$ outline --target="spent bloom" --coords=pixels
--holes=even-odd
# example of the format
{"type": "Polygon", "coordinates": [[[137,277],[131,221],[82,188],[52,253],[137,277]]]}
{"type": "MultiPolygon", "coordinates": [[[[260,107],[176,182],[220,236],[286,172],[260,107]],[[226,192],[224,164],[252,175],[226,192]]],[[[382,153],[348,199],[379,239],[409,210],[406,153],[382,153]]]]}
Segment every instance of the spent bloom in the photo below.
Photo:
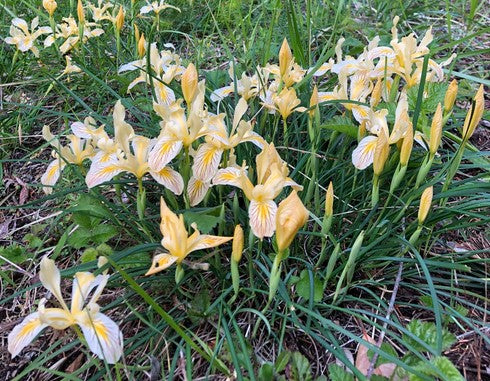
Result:
{"type": "Polygon", "coordinates": [[[106,315],[100,312],[100,307],[97,302],[110,276],[104,273],[96,276],[89,272],[77,272],[73,280],[71,306],[66,303],[62,296],[60,283],[61,279],[59,270],[53,261],[45,256],[41,261],[39,277],[43,285],[58,301],[62,308],[45,308],[46,299],[40,301],[38,311],[26,316],[20,324],[16,325],[8,337],[8,349],[14,358],[43,330],[48,327],[59,330],[63,330],[71,326],[78,325],[81,329],[90,350],[100,358],[112,364],[117,362],[122,355],[123,343],[122,334],[117,324],[106,315]]]}

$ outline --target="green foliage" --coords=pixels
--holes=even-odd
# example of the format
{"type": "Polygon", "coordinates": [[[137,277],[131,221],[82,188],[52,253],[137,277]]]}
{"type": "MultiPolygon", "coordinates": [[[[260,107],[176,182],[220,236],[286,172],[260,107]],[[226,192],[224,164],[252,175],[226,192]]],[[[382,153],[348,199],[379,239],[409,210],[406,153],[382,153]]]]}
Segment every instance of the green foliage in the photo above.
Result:
{"type": "MultiPolygon", "coordinates": [[[[428,376],[431,376],[443,381],[463,381],[464,379],[462,375],[447,357],[442,356],[438,356],[431,359],[429,363],[420,363],[420,365],[416,366],[417,370],[428,376]]],[[[422,381],[423,379],[415,375],[410,375],[409,378],[410,381],[422,381]]]]}
{"type": "MultiPolygon", "coordinates": [[[[417,319],[411,321],[406,327],[409,331],[412,334],[430,347],[434,348],[437,346],[438,334],[437,329],[435,324],[431,322],[425,322],[417,319]]],[[[445,350],[452,346],[456,340],[455,336],[447,330],[443,329],[441,333],[442,337],[442,350],[445,350]]],[[[427,349],[425,346],[416,341],[413,337],[408,335],[404,335],[404,341],[420,351],[426,351],[427,349]]]]}
{"type": "Polygon", "coordinates": [[[11,262],[18,265],[23,263],[31,257],[27,251],[25,247],[17,244],[13,244],[8,246],[0,247],[0,265],[9,263],[7,261],[11,262]]]}

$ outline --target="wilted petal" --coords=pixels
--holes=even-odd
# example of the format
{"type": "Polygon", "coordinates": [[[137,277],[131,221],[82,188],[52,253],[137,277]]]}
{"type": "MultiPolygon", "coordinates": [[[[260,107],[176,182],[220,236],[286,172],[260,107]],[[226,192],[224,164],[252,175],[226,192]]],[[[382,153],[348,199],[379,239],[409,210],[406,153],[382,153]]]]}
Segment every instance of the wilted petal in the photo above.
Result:
{"type": "Polygon", "coordinates": [[[42,330],[48,326],[47,324],[43,324],[40,320],[38,311],[25,317],[23,321],[19,324],[15,326],[8,336],[8,350],[11,354],[12,358],[18,355],[21,351],[24,348],[31,343],[34,339],[42,330]]]}

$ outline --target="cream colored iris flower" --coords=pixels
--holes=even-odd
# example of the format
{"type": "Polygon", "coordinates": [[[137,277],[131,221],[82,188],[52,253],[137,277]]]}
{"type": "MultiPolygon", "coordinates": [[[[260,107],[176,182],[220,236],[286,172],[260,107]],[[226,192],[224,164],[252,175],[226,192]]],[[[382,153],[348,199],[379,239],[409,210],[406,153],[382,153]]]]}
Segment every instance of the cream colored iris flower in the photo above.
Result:
{"type": "Polygon", "coordinates": [[[152,265],[146,274],[149,275],[159,272],[169,267],[175,262],[179,265],[191,252],[204,249],[215,247],[231,240],[234,237],[224,237],[200,234],[195,224],[191,225],[194,231],[190,236],[185,227],[183,214],[178,216],[169,209],[162,197],[161,199],[161,220],[160,229],[163,236],[161,243],[168,253],[159,254],[154,257],[152,265]]]}
{"type": "Polygon", "coordinates": [[[168,50],[159,52],[156,43],[150,44],[150,67],[148,69],[147,58],[143,57],[142,59],[133,61],[123,65],[119,68],[118,73],[130,71],[139,70],[140,74],[137,78],[132,81],[128,87],[128,93],[135,86],[142,82],[150,83],[149,70],[152,69],[152,75],[156,77],[152,81],[159,104],[164,104],[169,105],[175,101],[175,93],[167,85],[171,83],[173,79],[179,79],[185,70],[185,67],[181,65],[181,61],[180,56],[168,50]]]}
{"type": "Polygon", "coordinates": [[[92,18],[94,22],[99,22],[105,20],[113,22],[114,21],[114,17],[109,13],[109,8],[112,8],[113,6],[114,5],[109,2],[105,2],[104,0],[99,0],[97,6],[91,3],[88,4],[88,7],[91,9],[92,13],[92,18]]]}
{"type": "Polygon", "coordinates": [[[10,36],[4,39],[7,44],[15,45],[19,51],[24,52],[30,50],[37,57],[39,57],[39,49],[34,44],[36,40],[40,35],[45,34],[52,33],[52,29],[47,26],[38,28],[39,24],[39,18],[35,17],[31,22],[30,29],[26,21],[20,18],[14,18],[10,27],[10,36]]]}
{"type": "Polygon", "coordinates": [[[159,171],[178,155],[182,148],[190,149],[193,142],[202,137],[208,132],[207,127],[203,120],[207,116],[204,110],[204,103],[205,83],[203,79],[197,86],[192,102],[188,108],[188,115],[186,116],[185,110],[176,102],[168,107],[164,106],[160,114],[165,118],[160,124],[162,128],[161,132],[149,154],[149,162],[150,168],[154,171],[159,171]]]}
{"type": "Polygon", "coordinates": [[[46,171],[41,178],[41,183],[44,185],[43,190],[46,194],[52,193],[52,188],[58,180],[63,170],[67,163],[81,165],[85,159],[93,157],[95,152],[90,139],[81,138],[73,134],[67,135],[67,138],[70,142],[67,146],[62,146],[59,141],[51,132],[49,126],[45,125],[43,128],[43,138],[47,141],[56,149],[51,152],[54,159],[48,166],[46,171]]]}
{"type": "MultiPolygon", "coordinates": [[[[52,34],[45,39],[44,44],[47,47],[51,46],[57,39],[64,39],[65,41],[60,45],[59,49],[61,53],[65,54],[69,51],[80,41],[79,30],[79,26],[73,17],[66,18],[63,18],[64,23],[58,24],[56,32],[52,34]]],[[[90,38],[97,37],[104,33],[104,29],[97,28],[97,24],[88,22],[83,23],[83,37],[82,39],[84,43],[90,38]]]]}
{"type": "Polygon", "coordinates": [[[167,4],[165,0],[161,0],[159,2],[157,1],[150,2],[152,3],[147,2],[147,5],[143,6],[140,10],[140,14],[146,14],[151,12],[155,12],[157,14],[164,10],[168,8],[174,9],[180,12],[180,8],[167,4]]]}
{"type": "Polygon", "coordinates": [[[276,229],[276,219],[277,205],[274,200],[281,192],[284,187],[290,186],[299,191],[303,188],[288,177],[289,171],[287,167],[287,163],[282,160],[276,150],[273,143],[264,145],[262,152],[256,158],[257,184],[255,187],[248,177],[245,168],[231,167],[219,170],[213,180],[213,185],[231,185],[242,189],[245,195],[250,202],[248,211],[251,229],[254,235],[261,239],[264,237],[271,237],[276,229]]]}
{"type": "Polygon", "coordinates": [[[89,272],[77,272],[73,280],[71,304],[70,309],[62,296],[60,282],[60,272],[53,261],[44,256],[41,261],[39,278],[44,287],[55,296],[62,308],[45,308],[45,298],[40,301],[38,310],[24,318],[20,324],[16,325],[8,337],[8,349],[13,357],[17,356],[26,346],[30,344],[39,333],[48,326],[58,330],[63,330],[71,326],[78,325],[81,329],[90,350],[100,358],[112,364],[117,362],[122,355],[123,345],[123,337],[118,325],[106,315],[100,312],[100,308],[97,302],[108,280],[109,275],[103,274],[95,276],[89,272]]]}
{"type": "Polygon", "coordinates": [[[272,98],[274,105],[275,110],[279,112],[285,121],[291,113],[295,112],[302,112],[306,111],[306,107],[298,107],[301,102],[297,96],[294,88],[285,88],[278,94],[273,94],[272,98]]]}
{"type": "MultiPolygon", "coordinates": [[[[164,167],[157,171],[151,170],[148,163],[148,157],[149,151],[153,142],[148,138],[141,136],[135,135],[133,129],[125,120],[125,109],[119,100],[114,107],[114,124],[115,138],[111,146],[105,138],[102,143],[108,146],[106,152],[103,151],[95,156],[91,166],[87,174],[86,179],[87,186],[90,188],[111,180],[115,176],[123,172],[127,172],[132,174],[140,181],[147,172],[159,183],[163,185],[177,195],[181,194],[183,190],[183,180],[181,175],[169,167],[164,167]]],[[[96,142],[99,147],[100,140],[96,142]]]]}
{"type": "Polygon", "coordinates": [[[245,142],[252,142],[261,149],[265,143],[264,139],[252,130],[252,124],[241,119],[248,108],[247,101],[241,97],[235,109],[232,127],[230,132],[228,132],[224,121],[225,114],[218,115],[209,117],[206,122],[207,130],[204,143],[200,145],[195,154],[192,168],[193,176],[189,182],[187,190],[191,206],[196,205],[201,202],[210,186],[211,180],[217,173],[224,151],[233,151],[236,146],[245,142]]]}
{"type": "Polygon", "coordinates": [[[238,94],[247,101],[253,98],[262,91],[263,87],[267,84],[269,72],[259,67],[256,68],[257,73],[249,77],[244,71],[239,80],[238,78],[235,85],[233,67],[231,63],[228,72],[232,81],[229,85],[216,89],[211,93],[210,98],[213,102],[219,101],[231,94],[235,92],[235,88],[238,94]]]}
{"type": "Polygon", "coordinates": [[[68,55],[65,56],[66,61],[66,65],[64,71],[61,73],[64,75],[72,74],[81,72],[82,71],[81,68],[76,65],[72,63],[72,60],[70,56],[68,55]]]}
{"type": "Polygon", "coordinates": [[[386,117],[389,111],[385,109],[374,111],[368,108],[368,117],[365,125],[367,130],[373,134],[365,137],[361,140],[352,154],[352,161],[354,166],[358,169],[363,170],[373,163],[375,159],[376,150],[379,145],[380,137],[386,140],[388,145],[394,144],[405,137],[408,128],[413,128],[408,115],[408,106],[407,95],[404,90],[400,95],[395,114],[395,122],[392,130],[390,134],[386,117]]]}

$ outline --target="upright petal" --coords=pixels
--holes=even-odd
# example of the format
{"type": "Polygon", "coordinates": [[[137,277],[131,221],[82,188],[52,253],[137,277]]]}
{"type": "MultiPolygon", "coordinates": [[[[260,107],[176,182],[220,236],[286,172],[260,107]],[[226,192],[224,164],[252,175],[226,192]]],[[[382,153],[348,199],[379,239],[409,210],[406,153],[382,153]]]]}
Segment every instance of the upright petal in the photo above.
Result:
{"type": "Polygon", "coordinates": [[[50,259],[46,256],[44,256],[41,261],[40,266],[40,270],[39,274],[40,280],[44,287],[52,293],[60,303],[63,307],[67,309],[66,303],[63,299],[60,286],[61,278],[59,269],[56,266],[54,261],[50,259]]]}
{"type": "Polygon", "coordinates": [[[89,272],[77,272],[74,277],[72,287],[71,311],[74,313],[82,310],[85,304],[95,303],[100,295],[108,280],[109,275],[99,275],[95,276],[89,272]],[[97,288],[89,301],[89,295],[96,286],[97,288]]]}
{"type": "Polygon", "coordinates": [[[24,348],[31,343],[34,339],[42,330],[48,326],[47,324],[43,324],[40,320],[38,311],[25,317],[21,323],[15,326],[8,336],[8,350],[11,354],[12,358],[18,355],[21,351],[24,348]]]}
{"type": "Polygon", "coordinates": [[[117,324],[107,316],[105,314],[98,312],[93,314],[85,310],[82,317],[78,319],[77,323],[81,328],[90,350],[100,358],[110,364],[116,363],[122,355],[123,345],[123,336],[117,324]]]}
{"type": "Polygon", "coordinates": [[[253,234],[260,239],[264,237],[270,237],[273,235],[276,228],[275,219],[277,210],[277,206],[273,200],[265,201],[261,201],[259,202],[252,200],[249,206],[249,214],[250,224],[253,234]]]}

